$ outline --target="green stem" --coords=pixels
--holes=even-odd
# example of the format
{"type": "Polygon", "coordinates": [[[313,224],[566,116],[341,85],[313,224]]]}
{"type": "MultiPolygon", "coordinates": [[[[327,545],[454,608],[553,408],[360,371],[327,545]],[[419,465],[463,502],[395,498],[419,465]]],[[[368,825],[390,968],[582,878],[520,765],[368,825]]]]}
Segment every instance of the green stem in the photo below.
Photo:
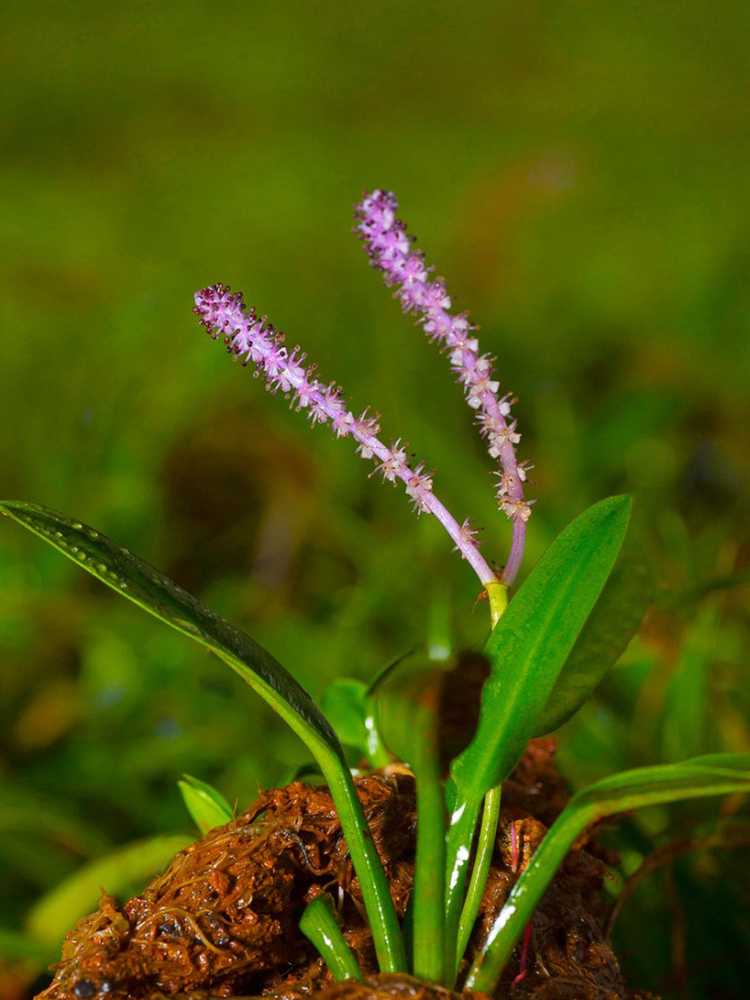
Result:
{"type": "Polygon", "coordinates": [[[302,915],[299,925],[302,932],[313,944],[323,958],[333,977],[337,981],[351,979],[362,980],[362,973],[356,958],[345,939],[334,915],[329,896],[319,896],[308,905],[302,915]]]}
{"type": "Polygon", "coordinates": [[[484,585],[488,598],[490,610],[491,626],[493,630],[507,608],[508,604],[508,586],[496,580],[484,585]]]}
{"type": "Polygon", "coordinates": [[[482,818],[473,870],[459,923],[455,970],[457,972],[469,941],[480,907],[487,881],[496,840],[500,815],[502,786],[497,786],[488,792],[485,798],[482,818]]]}
{"type": "Polygon", "coordinates": [[[341,761],[332,755],[320,755],[318,759],[332,796],[360,887],[369,922],[380,970],[389,973],[406,971],[406,958],[402,935],[390,892],[390,887],[374,843],[350,774],[341,761]]]}
{"type": "Polygon", "coordinates": [[[750,785],[750,755],[706,755],[677,765],[648,767],[620,773],[577,792],[552,825],[513,888],[476,957],[463,988],[493,994],[518,939],[531,918],[548,885],[573,844],[587,826],[606,816],[652,805],[669,803],[691,798],[728,794],[738,791],[746,793],[750,785]]]}
{"type": "Polygon", "coordinates": [[[481,802],[472,802],[462,797],[452,805],[446,845],[445,924],[445,952],[454,960],[457,951],[458,929],[464,901],[473,841],[480,810],[481,802]]]}
{"type": "MultiPolygon", "coordinates": [[[[360,886],[380,970],[384,972],[406,972],[406,957],[403,940],[388,881],[376,849],[349,770],[342,755],[298,716],[270,685],[259,685],[255,688],[282,717],[306,745],[317,762],[330,791],[360,886]]],[[[231,658],[217,651],[218,656],[247,680],[245,675],[231,658]]]]}
{"type": "MultiPolygon", "coordinates": [[[[463,798],[456,803],[456,786],[451,782],[448,796],[450,817],[446,849],[446,903],[445,935],[446,955],[451,956],[457,955],[456,966],[460,961],[466,946],[458,947],[459,933],[465,936],[471,933],[472,920],[467,931],[465,926],[469,913],[464,903],[469,861],[479,813],[480,803],[463,798]]],[[[490,608],[491,624],[493,631],[508,608],[508,586],[496,580],[485,586],[490,608]]],[[[500,801],[500,785],[486,793],[486,799],[497,791],[497,809],[500,801]]],[[[486,881],[486,872],[481,886],[474,885],[475,880],[472,876],[472,888],[480,890],[479,901],[486,881]]],[[[476,879],[480,879],[480,873],[475,872],[476,879]]],[[[491,817],[485,812],[488,824],[491,817]]]]}
{"type": "Polygon", "coordinates": [[[417,836],[413,899],[413,972],[421,979],[442,984],[444,978],[447,952],[444,945],[445,808],[437,741],[436,721],[438,688],[429,685],[419,696],[414,710],[414,758],[412,764],[416,780],[417,802],[417,836]]]}
{"type": "Polygon", "coordinates": [[[563,812],[550,829],[512,890],[475,959],[467,976],[464,989],[492,993],[519,938],[530,919],[544,891],[576,839],[595,816],[596,809],[591,808],[579,811],[563,812]]]}

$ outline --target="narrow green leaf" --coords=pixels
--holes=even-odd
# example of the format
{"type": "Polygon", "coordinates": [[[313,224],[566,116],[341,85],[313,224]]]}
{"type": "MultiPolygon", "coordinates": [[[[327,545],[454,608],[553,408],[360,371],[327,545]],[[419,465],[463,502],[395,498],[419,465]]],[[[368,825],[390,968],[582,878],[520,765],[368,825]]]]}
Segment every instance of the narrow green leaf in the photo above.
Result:
{"type": "Polygon", "coordinates": [[[344,937],[334,915],[330,897],[326,895],[316,897],[306,907],[300,920],[300,929],[316,948],[336,981],[342,981],[350,979],[362,980],[362,973],[356,958],[344,937]]]}
{"type": "Polygon", "coordinates": [[[560,673],[532,735],[543,735],[557,729],[581,708],[621,656],[640,626],[644,615],[654,596],[653,572],[643,532],[632,521],[617,562],[560,673]]]}
{"type": "Polygon", "coordinates": [[[178,631],[206,647],[222,659],[272,705],[301,738],[343,758],[343,753],[334,732],[309,695],[289,672],[269,653],[246,634],[203,606],[199,601],[153,567],[99,532],[77,521],[71,521],[40,505],[15,501],[0,502],[0,510],[56,548],[86,571],[129,600],[178,631]]]}
{"type": "Polygon", "coordinates": [[[0,834],[12,833],[41,835],[65,846],[67,850],[84,857],[104,853],[111,845],[110,841],[88,823],[68,813],[66,809],[62,809],[47,795],[41,796],[26,788],[12,785],[5,778],[0,805],[0,834]],[[43,829],[40,824],[41,816],[44,820],[43,829]]]}
{"type": "Polygon", "coordinates": [[[48,947],[35,940],[28,935],[0,927],[0,958],[8,962],[23,962],[40,970],[44,968],[52,959],[54,952],[48,947]]]}
{"type": "Polygon", "coordinates": [[[221,793],[211,785],[185,773],[178,784],[181,793],[187,810],[203,835],[215,827],[223,825],[231,821],[234,816],[230,805],[221,793]]]}
{"type": "Polygon", "coordinates": [[[405,961],[402,938],[383,868],[373,842],[339,742],[330,725],[306,691],[278,661],[250,637],[208,609],[171,580],[93,528],[65,518],[39,505],[16,501],[0,502],[0,512],[20,523],[98,579],[158,619],[209,649],[234,671],[273,707],[314,754],[329,785],[360,883],[382,971],[402,971],[405,961]]]}
{"type": "Polygon", "coordinates": [[[433,593],[428,612],[427,635],[427,649],[431,660],[440,661],[449,659],[453,651],[454,642],[451,621],[452,608],[449,590],[444,579],[440,579],[434,583],[433,593]]]}
{"type": "Polygon", "coordinates": [[[65,880],[39,901],[28,914],[26,928],[30,936],[42,945],[57,949],[69,929],[82,917],[96,908],[102,891],[118,896],[140,888],[147,879],[155,875],[171,861],[174,855],[192,842],[191,838],[181,835],[172,835],[136,841],[86,865],[65,880]]]}
{"type": "Polygon", "coordinates": [[[495,849],[501,809],[502,786],[497,786],[488,792],[485,798],[471,877],[459,923],[458,938],[454,967],[457,972],[465,952],[481,907],[493,855],[495,849]]]}
{"type": "Polygon", "coordinates": [[[694,798],[750,791],[750,754],[716,754],[675,764],[636,769],[606,778],[577,793],[552,826],[510,894],[472,966],[463,988],[492,994],[519,937],[551,880],[573,844],[587,826],[608,815],[643,807],[694,798]]]}
{"type": "Polygon", "coordinates": [[[283,771],[281,776],[278,780],[279,785],[282,786],[298,781],[308,785],[314,786],[325,785],[325,779],[322,774],[320,766],[312,761],[292,766],[283,771]]]}
{"type": "Polygon", "coordinates": [[[727,768],[740,771],[750,770],[750,752],[726,752],[724,753],[715,753],[698,756],[690,759],[689,763],[692,764],[711,767],[727,768]]]}
{"type": "Polygon", "coordinates": [[[559,675],[612,570],[627,529],[631,506],[630,498],[621,495],[596,503],[568,525],[550,546],[509,605],[487,642],[485,652],[490,660],[491,674],[483,689],[478,727],[468,747],[452,762],[448,789],[451,812],[447,848],[446,900],[446,946],[450,955],[454,952],[475,829],[484,795],[508,776],[535,730],[559,675]]]}
{"type": "Polygon", "coordinates": [[[661,726],[662,759],[670,762],[681,759],[687,753],[693,756],[705,749],[709,732],[711,700],[708,696],[709,673],[712,661],[717,656],[717,616],[715,608],[709,606],[700,611],[684,635],[677,664],[669,680],[661,726]]]}

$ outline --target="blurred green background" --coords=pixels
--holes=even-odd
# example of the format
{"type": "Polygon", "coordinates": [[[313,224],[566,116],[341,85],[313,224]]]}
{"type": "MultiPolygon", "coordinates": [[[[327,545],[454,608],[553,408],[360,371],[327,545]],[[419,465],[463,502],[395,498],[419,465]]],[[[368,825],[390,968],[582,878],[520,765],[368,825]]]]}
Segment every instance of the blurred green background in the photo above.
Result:
{"type": "MultiPolygon", "coordinates": [[[[434,606],[448,607],[456,646],[477,645],[487,624],[473,578],[434,523],[415,520],[400,492],[374,481],[348,444],[311,429],[206,338],[191,315],[193,290],[220,279],[239,289],[342,385],[355,406],[374,405],[388,437],[401,435],[435,471],[436,490],[453,510],[483,526],[484,551],[502,561],[509,525],[494,507],[488,461],[445,364],[393,302],[352,234],[351,207],[367,187],[388,186],[459,308],[469,308],[506,388],[517,392],[522,455],[534,461],[528,567],[567,520],[607,492],[637,493],[661,588],[640,635],[595,701],[560,736],[560,763],[574,785],[619,767],[718,749],[750,750],[748,561],[750,164],[750,10],[744,2],[618,3],[130,3],[77,3],[7,4],[0,37],[1,233],[0,492],[79,516],[158,565],[266,644],[316,694],[341,673],[365,677],[426,633],[434,606]]],[[[19,997],[36,970],[16,936],[33,902],[85,862],[137,837],[190,829],[174,781],[185,770],[215,783],[231,799],[245,805],[260,787],[285,780],[299,761],[301,747],[235,677],[8,523],[0,524],[0,955],[0,992],[19,997]]],[[[686,852],[644,880],[617,922],[616,939],[631,983],[677,997],[745,997],[750,930],[748,851],[728,848],[686,852]]],[[[747,846],[747,815],[733,802],[651,812],[622,826],[616,841],[626,876],[664,844],[705,834],[747,846]]]]}

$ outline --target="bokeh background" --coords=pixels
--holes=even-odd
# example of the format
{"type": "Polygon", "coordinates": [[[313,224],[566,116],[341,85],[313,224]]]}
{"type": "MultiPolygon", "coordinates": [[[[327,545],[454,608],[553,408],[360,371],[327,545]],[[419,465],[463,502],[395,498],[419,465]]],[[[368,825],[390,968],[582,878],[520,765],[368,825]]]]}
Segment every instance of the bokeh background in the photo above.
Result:
{"type": "MultiPolygon", "coordinates": [[[[534,461],[528,567],[567,520],[603,494],[636,492],[658,576],[655,600],[640,634],[592,705],[560,733],[560,763],[574,786],[620,767],[721,749],[750,750],[748,518],[750,340],[749,7],[743,2],[378,3],[76,3],[7,4],[0,36],[0,284],[0,494],[43,502],[95,525],[168,572],[269,647],[317,695],[341,673],[364,678],[429,631],[438,607],[457,647],[479,644],[487,622],[473,579],[434,524],[414,519],[402,494],[372,479],[349,445],[307,426],[204,336],[191,313],[193,290],[219,279],[241,289],[342,385],[356,406],[374,405],[388,436],[402,435],[436,472],[436,486],[451,507],[482,525],[485,550],[502,561],[509,526],[494,508],[488,462],[445,363],[399,311],[352,234],[351,206],[367,187],[397,190],[405,217],[461,307],[470,309],[506,387],[517,392],[523,456],[534,461]]],[[[300,746],[236,678],[8,522],[0,525],[0,990],[19,998],[41,970],[41,951],[24,930],[34,904],[82,865],[140,837],[191,829],[174,782],[185,771],[214,782],[233,802],[248,803],[260,787],[286,780],[300,762],[300,746]]],[[[616,924],[615,935],[629,981],[671,997],[745,997],[750,943],[748,820],[741,803],[715,801],[629,819],[616,836],[622,861],[609,891],[658,850],[661,862],[639,886],[616,924]],[[687,850],[708,835],[712,848],[687,850]]]]}

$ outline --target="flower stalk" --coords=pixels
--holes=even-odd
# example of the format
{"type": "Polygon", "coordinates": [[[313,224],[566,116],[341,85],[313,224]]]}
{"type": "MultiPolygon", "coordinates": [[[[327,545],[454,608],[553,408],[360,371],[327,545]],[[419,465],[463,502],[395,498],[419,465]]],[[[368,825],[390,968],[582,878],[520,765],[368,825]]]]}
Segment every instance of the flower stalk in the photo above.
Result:
{"type": "Polygon", "coordinates": [[[409,462],[406,448],[399,438],[389,447],[378,436],[380,430],[378,418],[367,410],[357,416],[349,409],[337,384],[320,382],[313,366],[305,367],[305,356],[297,346],[290,350],[284,345],[284,337],[263,317],[259,318],[253,309],[246,309],[241,292],[232,292],[226,285],[216,284],[196,293],[194,310],[213,339],[224,338],[227,348],[245,364],[253,363],[270,391],[280,391],[292,400],[292,405],[306,412],[313,424],[329,424],[337,437],[351,437],[356,441],[358,453],[364,458],[377,461],[377,469],[389,483],[401,482],[417,513],[431,513],[447,532],[460,554],[473,569],[490,598],[492,615],[502,599],[499,580],[481,553],[476,540],[476,533],[467,519],[459,523],[434,493],[432,475],[421,465],[414,466],[409,462]]]}
{"type": "Polygon", "coordinates": [[[502,576],[502,582],[509,587],[515,579],[523,557],[526,529],[533,502],[524,498],[524,486],[530,466],[517,461],[515,448],[521,437],[511,416],[512,395],[498,396],[499,383],[493,376],[493,360],[488,354],[480,354],[476,330],[465,313],[451,313],[452,303],[442,278],[430,280],[430,268],[426,265],[423,254],[413,248],[413,240],[404,224],[396,215],[398,203],[394,194],[376,189],[365,196],[356,208],[357,228],[373,265],[382,272],[387,285],[396,288],[396,295],[406,313],[415,315],[427,336],[438,343],[448,355],[451,368],[463,388],[468,405],[475,412],[481,435],[486,439],[489,455],[499,463],[496,495],[500,508],[512,522],[512,540],[509,555],[502,576]]]}

